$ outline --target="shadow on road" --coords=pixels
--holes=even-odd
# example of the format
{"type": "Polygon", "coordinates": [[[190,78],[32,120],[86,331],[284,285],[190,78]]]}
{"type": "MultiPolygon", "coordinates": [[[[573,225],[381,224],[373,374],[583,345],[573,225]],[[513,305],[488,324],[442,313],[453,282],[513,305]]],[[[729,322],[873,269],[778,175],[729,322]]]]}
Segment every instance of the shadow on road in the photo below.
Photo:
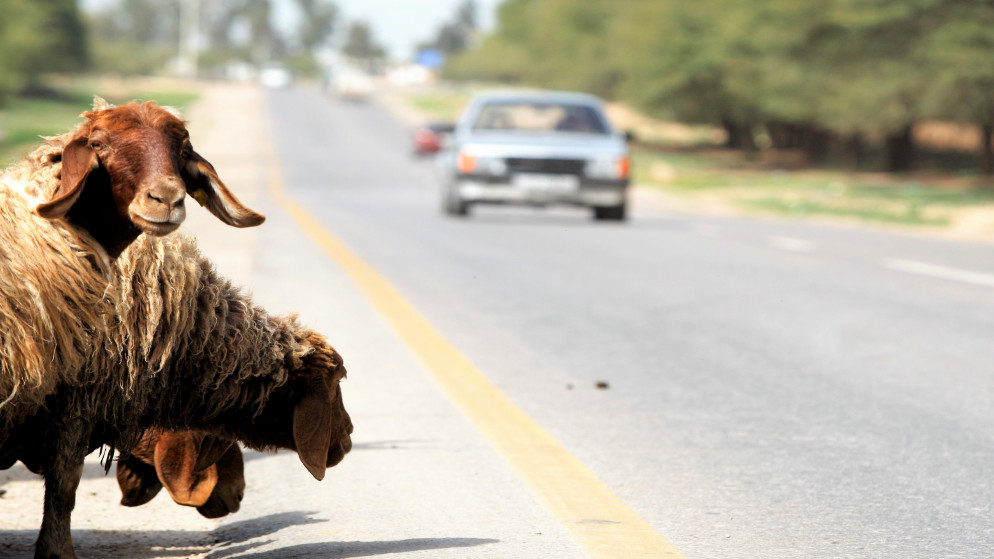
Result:
{"type": "Polygon", "coordinates": [[[321,523],[321,519],[314,518],[315,512],[294,511],[269,515],[227,524],[211,532],[218,547],[206,555],[206,559],[242,558],[247,559],[282,559],[313,558],[330,559],[364,557],[397,553],[442,549],[471,547],[500,542],[495,539],[465,538],[426,538],[386,541],[323,542],[300,544],[270,549],[252,551],[275,543],[273,539],[260,539],[292,526],[321,523]]]}
{"type": "Polygon", "coordinates": [[[244,542],[254,538],[265,536],[279,531],[287,527],[319,523],[324,521],[313,517],[317,512],[293,511],[273,514],[226,524],[212,531],[211,535],[219,542],[228,544],[244,542]]]}
{"type": "Polygon", "coordinates": [[[303,559],[307,558],[338,559],[384,555],[399,553],[454,548],[464,548],[500,542],[494,539],[462,538],[436,538],[432,539],[412,539],[392,541],[360,542],[328,542],[304,544],[251,553],[244,553],[265,543],[255,545],[251,544],[210,552],[205,559],[237,558],[246,559],[303,559]]]}
{"type": "MultiPolygon", "coordinates": [[[[73,530],[73,540],[75,549],[80,557],[122,558],[133,559],[159,559],[165,557],[185,558],[203,552],[210,542],[205,539],[203,531],[164,530],[107,531],[97,530],[73,530]]],[[[34,544],[38,534],[38,530],[0,530],[0,557],[7,559],[30,559],[34,557],[34,544]]]]}

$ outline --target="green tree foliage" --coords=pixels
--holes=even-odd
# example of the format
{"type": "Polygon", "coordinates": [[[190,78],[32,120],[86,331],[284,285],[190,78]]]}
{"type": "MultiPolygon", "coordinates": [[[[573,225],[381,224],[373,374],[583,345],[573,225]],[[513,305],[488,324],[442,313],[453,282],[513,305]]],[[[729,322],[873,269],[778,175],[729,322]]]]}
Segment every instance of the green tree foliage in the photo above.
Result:
{"type": "Polygon", "coordinates": [[[335,5],[321,0],[296,0],[302,12],[302,18],[299,39],[305,55],[313,55],[318,48],[326,44],[332,35],[338,15],[338,11],[335,5]]]}
{"type": "Polygon", "coordinates": [[[953,3],[936,16],[933,28],[924,41],[922,55],[931,71],[930,86],[922,101],[925,110],[928,114],[980,125],[982,139],[980,152],[981,166],[985,174],[994,175],[994,73],[994,3],[981,1],[953,3]]]}
{"type": "Polygon", "coordinates": [[[499,6],[497,32],[483,41],[481,47],[454,57],[445,69],[445,76],[455,78],[497,79],[514,83],[529,83],[545,87],[586,90],[607,96],[612,93],[618,82],[619,74],[613,66],[605,63],[609,53],[608,26],[612,19],[611,14],[619,5],[634,0],[588,0],[581,2],[570,0],[507,0],[499,6]]]}
{"type": "Polygon", "coordinates": [[[720,25],[728,20],[713,16],[733,8],[737,3],[732,0],[701,0],[697,2],[629,2],[613,26],[614,36],[626,38],[621,42],[614,42],[614,62],[624,76],[620,95],[648,113],[693,122],[720,122],[724,119],[745,120],[755,112],[748,95],[736,95],[732,88],[734,72],[745,73],[749,70],[737,65],[742,60],[748,60],[748,52],[737,52],[734,46],[739,32],[733,28],[730,36],[720,25]]]}
{"type": "Polygon", "coordinates": [[[89,62],[85,28],[74,0],[0,0],[0,103],[5,96],[28,87],[36,86],[43,75],[54,72],[80,72],[87,69],[89,62]]]}
{"type": "Polygon", "coordinates": [[[464,52],[469,48],[478,29],[477,18],[477,6],[475,0],[465,0],[457,9],[453,20],[442,25],[438,30],[434,39],[417,45],[416,50],[435,49],[449,56],[464,52]]]}
{"type": "Polygon", "coordinates": [[[161,70],[169,59],[177,54],[179,27],[179,2],[175,0],[120,0],[105,6],[91,17],[95,66],[98,71],[127,75],[149,74],[161,70]]]}
{"type": "Polygon", "coordinates": [[[913,126],[924,119],[957,119],[979,125],[985,134],[984,169],[994,173],[991,143],[994,129],[994,4],[989,0],[825,0],[817,2],[770,0],[506,0],[499,9],[496,30],[476,48],[450,60],[444,70],[445,77],[509,81],[546,87],[584,90],[620,99],[656,116],[723,125],[729,133],[730,145],[752,149],[754,132],[763,131],[774,147],[801,148],[816,160],[831,150],[848,152],[858,160],[865,141],[882,143],[886,169],[909,169],[914,162],[913,126]]]}
{"type": "Polygon", "coordinates": [[[375,39],[372,30],[366,22],[356,21],[347,28],[345,43],[342,48],[343,54],[367,66],[371,67],[383,58],[387,52],[375,39]]]}
{"type": "Polygon", "coordinates": [[[532,75],[528,70],[535,57],[535,53],[529,48],[532,42],[531,26],[528,17],[528,11],[535,0],[505,0],[499,7],[497,16],[498,24],[496,33],[485,38],[479,48],[461,53],[457,56],[450,57],[444,68],[444,75],[451,79],[496,81],[514,84],[526,82],[532,75]]]}

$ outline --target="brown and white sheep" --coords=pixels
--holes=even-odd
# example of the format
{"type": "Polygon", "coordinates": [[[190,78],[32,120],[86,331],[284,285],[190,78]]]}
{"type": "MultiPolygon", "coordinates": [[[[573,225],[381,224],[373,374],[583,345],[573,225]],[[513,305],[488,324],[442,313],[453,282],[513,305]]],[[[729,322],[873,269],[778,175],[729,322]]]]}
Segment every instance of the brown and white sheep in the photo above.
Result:
{"type": "Polygon", "coordinates": [[[340,357],[321,335],[299,325],[294,317],[272,317],[214,271],[189,237],[175,235],[163,238],[142,236],[114,261],[113,278],[89,344],[81,348],[87,355],[100,356],[86,375],[60,377],[40,409],[7,423],[7,432],[0,431],[0,467],[18,459],[44,476],[46,493],[44,515],[35,555],[39,558],[72,558],[70,517],[85,455],[100,444],[108,444],[129,455],[147,428],[200,431],[259,450],[287,449],[296,451],[302,463],[315,478],[323,479],[325,469],[338,463],[351,448],[352,423],[343,406],[339,383],[346,373],[340,357]]]}
{"type": "MultiPolygon", "coordinates": [[[[83,114],[86,120],[70,132],[48,139],[23,160],[0,173],[0,291],[4,296],[0,303],[0,408],[35,408],[61,376],[76,377],[94,360],[97,370],[107,369],[99,362],[107,356],[87,354],[79,337],[92,335],[93,325],[100,321],[98,300],[105,299],[110,261],[143,231],[157,236],[174,230],[184,218],[183,200],[187,190],[223,222],[242,227],[261,224],[264,217],[245,207],[231,194],[209,162],[191,149],[188,133],[178,113],[151,102],[114,107],[97,97],[92,111],[83,114]]],[[[23,412],[0,414],[0,423],[23,412]]]]}
{"type": "MultiPolygon", "coordinates": [[[[180,119],[153,104],[95,108],[76,132],[50,139],[24,162],[0,174],[0,289],[6,296],[0,304],[0,468],[19,459],[46,478],[45,514],[35,557],[74,557],[68,524],[83,458],[96,445],[109,444],[127,451],[147,427],[197,428],[259,448],[295,449],[308,470],[320,480],[326,467],[337,463],[350,448],[351,425],[337,386],[345,371],[336,353],[319,335],[297,326],[295,320],[270,317],[214,275],[188,300],[167,295],[203,277],[184,277],[166,245],[150,239],[138,258],[144,267],[120,269],[121,259],[111,263],[143,230],[156,236],[172,231],[185,216],[177,190],[183,187],[223,221],[240,227],[261,223],[263,217],[242,206],[223,185],[212,166],[191,150],[180,119]],[[159,396],[191,390],[227,388],[196,404],[169,399],[150,402],[159,396]],[[167,159],[173,163],[147,174],[142,166],[127,166],[152,152],[151,169],[167,159]],[[211,332],[210,349],[177,333],[211,332]],[[251,339],[258,354],[231,352],[230,344],[251,339]],[[143,325],[126,323],[136,313],[152,321],[143,325]],[[156,150],[142,149],[143,141],[165,142],[156,150]],[[242,394],[236,399],[217,398],[232,391],[242,394]]],[[[181,251],[201,272],[211,266],[194,250],[181,251]]]]}

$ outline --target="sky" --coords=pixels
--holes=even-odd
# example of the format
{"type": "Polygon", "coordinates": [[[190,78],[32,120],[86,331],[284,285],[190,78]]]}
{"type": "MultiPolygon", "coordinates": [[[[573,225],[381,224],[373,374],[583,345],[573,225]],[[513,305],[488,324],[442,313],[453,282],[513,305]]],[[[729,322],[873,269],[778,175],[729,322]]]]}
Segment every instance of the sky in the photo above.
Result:
{"type": "MultiPolygon", "coordinates": [[[[441,25],[453,20],[457,9],[464,0],[332,0],[341,10],[342,21],[345,25],[356,20],[363,20],[371,26],[376,40],[387,49],[392,57],[398,60],[411,59],[416,44],[432,39],[441,25]]],[[[284,28],[291,27],[298,16],[295,0],[274,0],[277,25],[284,28]]],[[[479,25],[485,30],[491,30],[494,25],[496,8],[502,0],[476,0],[479,25]]],[[[80,0],[84,10],[98,9],[109,4],[113,4],[115,0],[80,0]]]]}
{"type": "MultiPolygon", "coordinates": [[[[336,0],[345,21],[364,20],[372,26],[374,37],[397,59],[411,58],[416,44],[432,39],[443,24],[453,20],[456,12],[464,0],[336,0]]],[[[488,30],[493,28],[496,8],[501,0],[476,0],[478,21],[482,28],[488,30]]]]}

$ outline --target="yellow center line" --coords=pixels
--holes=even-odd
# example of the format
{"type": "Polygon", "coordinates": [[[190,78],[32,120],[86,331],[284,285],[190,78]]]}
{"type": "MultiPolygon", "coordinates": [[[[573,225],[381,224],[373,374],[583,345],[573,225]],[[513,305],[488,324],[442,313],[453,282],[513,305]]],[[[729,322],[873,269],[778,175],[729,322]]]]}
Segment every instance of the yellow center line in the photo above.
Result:
{"type": "Polygon", "coordinates": [[[532,490],[573,536],[590,557],[596,559],[683,558],[676,548],[617,496],[582,463],[572,455],[542,427],[513,403],[452,345],[375,270],[350,250],[284,191],[280,170],[273,156],[267,183],[269,192],[323,251],[343,268],[379,312],[384,316],[451,399],[526,482],[532,490]]]}

